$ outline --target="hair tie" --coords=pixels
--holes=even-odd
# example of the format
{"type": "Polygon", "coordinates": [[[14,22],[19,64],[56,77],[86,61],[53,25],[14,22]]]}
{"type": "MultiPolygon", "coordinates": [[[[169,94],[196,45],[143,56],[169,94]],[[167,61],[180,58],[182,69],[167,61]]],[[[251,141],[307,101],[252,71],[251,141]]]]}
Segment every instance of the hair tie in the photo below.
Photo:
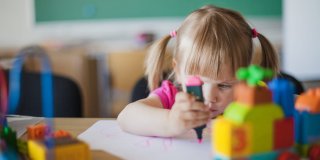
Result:
{"type": "Polygon", "coordinates": [[[176,37],[177,33],[176,30],[174,30],[170,32],[170,36],[173,38],[176,37]]]}
{"type": "Polygon", "coordinates": [[[257,37],[259,33],[257,32],[255,28],[253,28],[252,31],[252,38],[256,38],[257,37]]]}

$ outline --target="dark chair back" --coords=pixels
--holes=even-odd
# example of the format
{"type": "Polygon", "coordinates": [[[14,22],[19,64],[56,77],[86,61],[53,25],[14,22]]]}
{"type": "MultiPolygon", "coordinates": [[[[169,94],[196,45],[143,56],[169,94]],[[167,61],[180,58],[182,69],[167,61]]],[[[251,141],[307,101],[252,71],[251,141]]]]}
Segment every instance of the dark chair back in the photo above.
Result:
{"type": "MultiPolygon", "coordinates": [[[[81,91],[79,87],[75,82],[68,78],[52,74],[53,84],[53,89],[54,117],[82,117],[82,96],[81,91]]],[[[21,76],[20,84],[21,84],[20,98],[16,114],[22,115],[39,116],[43,116],[41,99],[42,101],[41,84],[41,74],[39,73],[30,72],[22,71],[21,76]]],[[[7,78],[8,84],[11,82],[7,78]]],[[[8,71],[7,73],[6,73],[8,78],[8,71]]]]}
{"type": "Polygon", "coordinates": [[[290,81],[294,86],[295,90],[294,89],[294,94],[299,95],[305,91],[305,90],[302,84],[299,80],[292,76],[282,71],[281,71],[279,75],[278,76],[278,77],[286,79],[290,81]]]}

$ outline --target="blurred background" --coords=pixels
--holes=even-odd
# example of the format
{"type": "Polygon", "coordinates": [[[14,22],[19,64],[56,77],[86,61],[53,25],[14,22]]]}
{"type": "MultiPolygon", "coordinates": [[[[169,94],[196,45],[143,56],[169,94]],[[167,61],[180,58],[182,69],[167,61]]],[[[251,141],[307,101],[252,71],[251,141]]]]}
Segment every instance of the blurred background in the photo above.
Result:
{"type": "MultiPolygon", "coordinates": [[[[305,88],[319,86],[320,72],[318,61],[320,57],[320,41],[316,38],[320,37],[320,0],[307,0],[303,1],[295,0],[190,0],[186,1],[174,0],[149,1],[145,0],[119,0],[115,1],[107,0],[0,0],[0,65],[6,69],[10,69],[13,57],[24,47],[35,44],[44,47],[47,51],[51,61],[54,75],[73,81],[79,89],[80,98],[68,97],[63,99],[62,103],[73,100],[82,102],[74,106],[77,113],[69,115],[79,117],[116,117],[126,104],[130,102],[132,90],[136,83],[143,75],[143,63],[147,47],[152,41],[165,35],[178,27],[184,18],[192,11],[206,4],[211,4],[236,10],[243,14],[250,24],[271,41],[281,58],[281,70],[297,78],[305,88]]],[[[29,58],[23,69],[35,73],[39,72],[40,68],[39,61],[29,58]]],[[[69,116],[59,112],[56,116],[69,116]]],[[[61,95],[57,90],[56,94],[61,95]]]]}

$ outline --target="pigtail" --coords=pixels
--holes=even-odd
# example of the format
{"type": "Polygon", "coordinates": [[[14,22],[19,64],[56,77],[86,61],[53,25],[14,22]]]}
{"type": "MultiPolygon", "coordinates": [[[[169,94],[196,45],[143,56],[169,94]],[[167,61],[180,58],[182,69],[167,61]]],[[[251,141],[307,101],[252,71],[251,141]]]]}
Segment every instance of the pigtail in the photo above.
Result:
{"type": "Polygon", "coordinates": [[[275,51],[273,47],[269,41],[268,41],[266,37],[259,33],[258,35],[257,33],[257,38],[259,39],[261,46],[261,64],[259,64],[263,67],[272,69],[275,72],[276,76],[278,72],[279,74],[279,60],[278,55],[275,51]]]}
{"type": "Polygon", "coordinates": [[[159,84],[162,79],[162,75],[164,70],[164,61],[166,60],[166,56],[165,56],[167,45],[172,36],[168,35],[159,40],[154,43],[149,50],[148,53],[145,63],[145,67],[146,69],[145,73],[147,77],[148,81],[148,85],[151,92],[152,91],[160,86],[159,85],[159,84]]]}

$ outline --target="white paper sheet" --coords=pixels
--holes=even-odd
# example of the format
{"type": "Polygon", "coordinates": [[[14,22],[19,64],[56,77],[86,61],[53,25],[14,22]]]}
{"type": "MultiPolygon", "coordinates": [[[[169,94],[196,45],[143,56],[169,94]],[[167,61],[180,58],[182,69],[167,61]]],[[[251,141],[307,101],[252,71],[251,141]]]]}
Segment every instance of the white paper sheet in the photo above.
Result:
{"type": "Polygon", "coordinates": [[[102,120],[97,122],[89,128],[84,132],[78,136],[78,138],[88,143],[92,150],[103,150],[116,156],[120,158],[126,159],[141,160],[149,159],[156,160],[170,160],[168,159],[176,160],[181,159],[185,160],[190,159],[209,160],[213,159],[211,146],[210,139],[210,125],[207,126],[203,133],[204,138],[202,144],[198,144],[195,132],[191,130],[187,133],[178,137],[170,138],[148,137],[132,135],[122,131],[119,127],[116,121],[112,120],[102,120]]]}

